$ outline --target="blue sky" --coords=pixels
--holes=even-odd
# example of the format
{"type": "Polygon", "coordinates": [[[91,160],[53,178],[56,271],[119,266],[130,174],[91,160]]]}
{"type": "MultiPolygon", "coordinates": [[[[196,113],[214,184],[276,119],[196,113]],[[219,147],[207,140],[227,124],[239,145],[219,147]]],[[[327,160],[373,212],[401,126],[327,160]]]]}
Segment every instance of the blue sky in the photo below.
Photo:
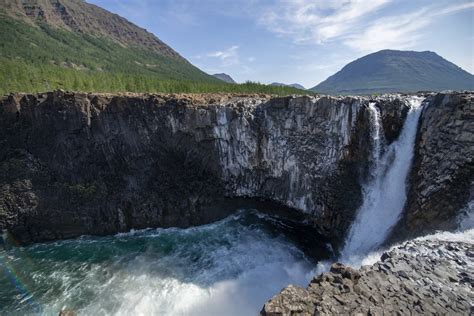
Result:
{"type": "Polygon", "coordinates": [[[196,66],[209,73],[225,72],[239,82],[250,80],[265,83],[278,82],[303,84],[307,88],[312,87],[337,71],[350,61],[381,49],[397,49],[423,51],[430,50],[455,63],[470,73],[474,73],[474,1],[468,0],[263,0],[87,0],[123,17],[153,33],[196,66]]]}

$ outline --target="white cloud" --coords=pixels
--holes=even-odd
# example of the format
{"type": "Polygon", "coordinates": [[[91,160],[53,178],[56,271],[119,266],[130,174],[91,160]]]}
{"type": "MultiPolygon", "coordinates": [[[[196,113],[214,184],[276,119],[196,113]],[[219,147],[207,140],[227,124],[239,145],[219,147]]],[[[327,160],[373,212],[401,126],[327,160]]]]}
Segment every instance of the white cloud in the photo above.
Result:
{"type": "Polygon", "coordinates": [[[453,5],[449,7],[444,8],[436,12],[434,12],[433,11],[432,16],[443,15],[453,13],[460,11],[474,8],[474,3],[472,2],[467,2],[469,3],[465,3],[457,5],[453,5]]]}
{"type": "Polygon", "coordinates": [[[271,31],[283,35],[291,36],[298,42],[315,42],[320,44],[345,36],[361,26],[361,21],[368,16],[392,1],[393,0],[373,0],[369,1],[359,0],[345,0],[325,1],[303,0],[280,0],[277,5],[267,9],[259,20],[264,25],[271,31]]]}
{"type": "Polygon", "coordinates": [[[224,50],[212,52],[206,54],[207,57],[216,58],[218,58],[221,62],[221,66],[225,67],[235,65],[240,63],[238,51],[239,47],[240,46],[234,45],[224,50]]]}
{"type": "Polygon", "coordinates": [[[398,16],[378,19],[359,34],[353,34],[344,40],[344,44],[358,51],[365,52],[377,51],[385,48],[400,49],[406,49],[415,45],[420,39],[420,34],[418,31],[430,23],[427,18],[422,18],[426,10],[421,10],[414,13],[398,16]]]}
{"type": "Polygon", "coordinates": [[[464,3],[466,4],[454,5],[442,8],[436,7],[424,8],[414,12],[402,15],[384,17],[379,19],[368,25],[364,31],[359,34],[353,34],[343,41],[346,45],[360,52],[371,52],[386,48],[399,49],[405,49],[413,47],[421,40],[423,33],[423,29],[430,24],[437,18],[441,16],[454,13],[460,11],[474,8],[474,3],[464,3]]]}
{"type": "Polygon", "coordinates": [[[366,52],[375,51],[386,48],[403,49],[414,47],[421,38],[423,29],[431,23],[438,17],[460,11],[474,8],[474,2],[471,1],[448,5],[437,5],[424,8],[398,15],[392,15],[376,18],[379,10],[390,4],[395,5],[394,0],[344,0],[326,1],[304,0],[279,0],[278,4],[266,10],[259,21],[269,30],[282,36],[289,36],[296,42],[324,44],[337,41],[359,52],[366,52]]]}
{"type": "Polygon", "coordinates": [[[244,80],[248,79],[248,76],[255,74],[255,67],[250,67],[247,63],[253,63],[257,59],[253,56],[246,57],[239,54],[239,45],[233,45],[225,49],[211,52],[193,57],[195,65],[209,73],[217,73],[224,72],[229,74],[236,80],[244,80]],[[243,78],[238,76],[246,76],[243,78]],[[235,74],[238,77],[234,77],[235,74]]]}

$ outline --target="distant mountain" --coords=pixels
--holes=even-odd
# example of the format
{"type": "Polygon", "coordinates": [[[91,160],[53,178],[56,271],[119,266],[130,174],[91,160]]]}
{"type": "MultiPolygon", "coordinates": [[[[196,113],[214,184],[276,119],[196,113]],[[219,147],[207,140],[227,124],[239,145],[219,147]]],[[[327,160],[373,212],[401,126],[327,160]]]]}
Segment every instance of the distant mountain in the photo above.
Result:
{"type": "Polygon", "coordinates": [[[59,88],[87,90],[91,88],[105,90],[147,91],[168,80],[218,82],[215,78],[203,72],[194,66],[154,35],[124,19],[99,7],[81,0],[0,0],[0,78],[8,78],[8,80],[0,80],[0,91],[29,91],[59,88]]]}
{"type": "Polygon", "coordinates": [[[269,85],[275,86],[288,87],[292,87],[298,89],[305,90],[305,89],[302,85],[295,83],[291,84],[287,84],[276,82],[274,82],[269,85]]]}
{"type": "Polygon", "coordinates": [[[227,83],[235,84],[236,82],[234,81],[232,77],[227,74],[223,73],[213,74],[214,77],[227,83]]]}
{"type": "Polygon", "coordinates": [[[474,90],[474,76],[433,52],[427,51],[422,52],[408,51],[383,50],[372,54],[367,55],[348,64],[341,70],[310,90],[321,93],[336,94],[364,94],[394,92],[404,92],[454,90],[474,90]]]}

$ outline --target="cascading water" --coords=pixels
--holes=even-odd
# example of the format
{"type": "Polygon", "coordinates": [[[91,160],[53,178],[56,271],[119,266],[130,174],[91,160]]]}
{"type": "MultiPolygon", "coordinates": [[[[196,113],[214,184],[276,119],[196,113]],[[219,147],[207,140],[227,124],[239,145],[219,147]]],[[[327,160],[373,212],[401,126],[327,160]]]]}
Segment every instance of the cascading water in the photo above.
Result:
{"type": "Polygon", "coordinates": [[[341,261],[352,262],[351,257],[358,257],[363,256],[378,247],[384,242],[392,227],[397,223],[406,201],[406,190],[407,178],[410,169],[414,151],[414,146],[419,118],[421,113],[422,98],[414,97],[409,99],[410,109],[403,127],[398,139],[391,144],[382,152],[381,146],[382,140],[382,130],[379,111],[372,102],[368,107],[372,123],[372,151],[371,178],[363,187],[364,202],[358,211],[355,220],[351,227],[343,249],[341,253],[341,261]]]}
{"type": "Polygon", "coordinates": [[[370,102],[368,106],[370,120],[372,124],[371,125],[372,149],[371,162],[372,166],[371,171],[371,176],[376,176],[376,171],[378,168],[380,160],[382,143],[383,132],[382,128],[380,112],[379,109],[375,106],[376,102],[370,102]]]}

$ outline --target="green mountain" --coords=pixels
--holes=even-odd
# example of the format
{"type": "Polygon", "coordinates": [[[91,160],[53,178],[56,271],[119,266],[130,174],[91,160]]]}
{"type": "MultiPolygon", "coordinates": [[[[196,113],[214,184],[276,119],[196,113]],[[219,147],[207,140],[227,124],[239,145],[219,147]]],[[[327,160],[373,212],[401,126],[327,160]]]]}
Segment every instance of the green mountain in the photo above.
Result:
{"type": "Polygon", "coordinates": [[[183,84],[187,82],[216,83],[216,79],[195,67],[176,52],[153,35],[118,16],[91,4],[78,0],[0,0],[0,93],[23,91],[31,92],[48,90],[59,88],[88,91],[166,91],[168,87],[176,86],[177,82],[183,84]]]}
{"type": "Polygon", "coordinates": [[[230,75],[223,73],[218,73],[213,75],[214,77],[227,83],[234,84],[236,83],[230,75]]]}
{"type": "Polygon", "coordinates": [[[474,76],[433,52],[427,51],[422,52],[408,51],[383,50],[372,54],[367,55],[348,64],[341,70],[310,90],[320,93],[337,94],[364,94],[394,92],[437,91],[446,90],[474,90],[474,76]]]}
{"type": "Polygon", "coordinates": [[[269,85],[273,86],[288,87],[293,87],[298,89],[305,90],[305,87],[300,84],[296,83],[290,84],[281,83],[277,82],[274,82],[269,85]]]}

